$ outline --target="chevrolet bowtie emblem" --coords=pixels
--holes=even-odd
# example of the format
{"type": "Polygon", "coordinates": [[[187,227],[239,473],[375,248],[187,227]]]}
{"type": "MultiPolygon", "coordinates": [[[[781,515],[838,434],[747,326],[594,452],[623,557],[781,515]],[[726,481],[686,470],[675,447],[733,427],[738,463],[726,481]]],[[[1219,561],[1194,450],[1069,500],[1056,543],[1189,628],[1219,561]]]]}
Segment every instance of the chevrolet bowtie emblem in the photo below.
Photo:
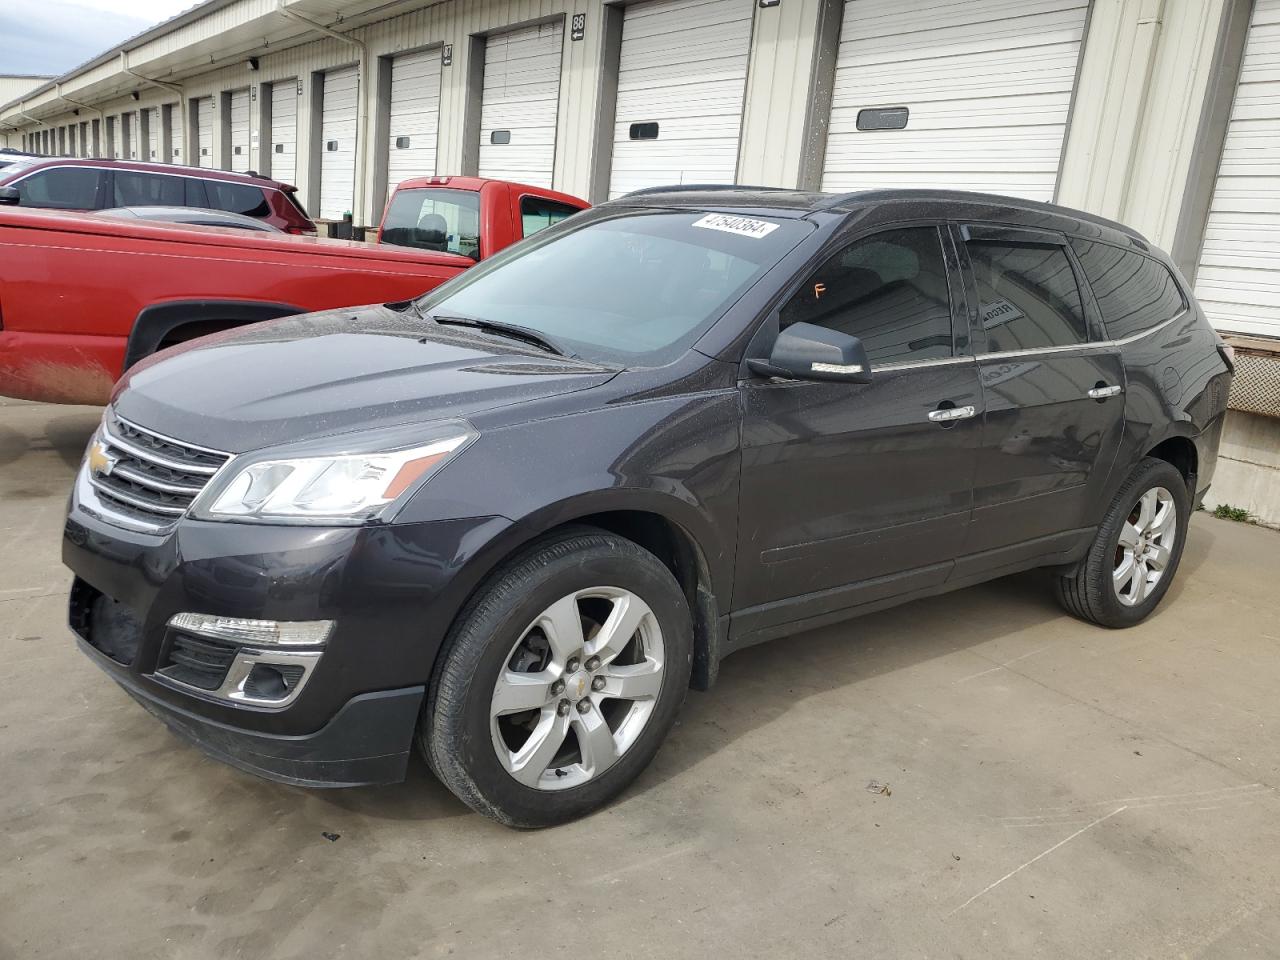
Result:
{"type": "Polygon", "coordinates": [[[90,472],[98,476],[109,476],[116,465],[117,459],[109,454],[100,441],[96,440],[89,446],[88,461],[90,472]]]}

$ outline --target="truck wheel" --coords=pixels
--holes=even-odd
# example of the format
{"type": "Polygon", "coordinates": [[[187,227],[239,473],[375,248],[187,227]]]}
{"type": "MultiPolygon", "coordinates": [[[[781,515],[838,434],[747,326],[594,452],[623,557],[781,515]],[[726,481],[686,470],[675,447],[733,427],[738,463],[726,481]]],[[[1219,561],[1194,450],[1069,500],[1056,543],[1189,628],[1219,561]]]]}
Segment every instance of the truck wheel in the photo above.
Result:
{"type": "Polygon", "coordinates": [[[613,799],[648,765],[673,723],[688,688],[692,662],[692,620],[685,596],[669,570],[652,554],[628,540],[584,526],[537,544],[500,569],[468,604],[453,627],[438,663],[418,729],[419,748],[439,779],[473,809],[508,826],[531,828],[553,825],[582,816],[613,799]]]}
{"type": "Polygon", "coordinates": [[[1190,497],[1184,478],[1169,462],[1147,457],[1141,461],[1116,494],[1085,557],[1073,574],[1056,578],[1057,597],[1066,610],[1081,619],[1114,629],[1139,623],[1153,611],[1168,590],[1181,557],[1190,518],[1190,497]]]}

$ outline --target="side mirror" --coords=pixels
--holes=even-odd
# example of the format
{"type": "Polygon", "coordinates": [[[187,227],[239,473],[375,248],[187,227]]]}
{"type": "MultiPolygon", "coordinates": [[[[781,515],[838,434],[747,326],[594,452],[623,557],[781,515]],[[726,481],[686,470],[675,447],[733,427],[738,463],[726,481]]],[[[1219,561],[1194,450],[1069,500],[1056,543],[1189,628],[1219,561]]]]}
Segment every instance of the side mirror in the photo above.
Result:
{"type": "Polygon", "coordinates": [[[20,192],[17,187],[13,186],[0,186],[0,205],[19,205],[21,198],[20,192]]]}
{"type": "Polygon", "coordinates": [[[811,380],[841,381],[855,383],[868,383],[871,379],[871,369],[864,346],[858,338],[817,325],[801,322],[789,326],[780,333],[767,360],[749,359],[748,365],[752,371],[764,376],[811,380]]]}

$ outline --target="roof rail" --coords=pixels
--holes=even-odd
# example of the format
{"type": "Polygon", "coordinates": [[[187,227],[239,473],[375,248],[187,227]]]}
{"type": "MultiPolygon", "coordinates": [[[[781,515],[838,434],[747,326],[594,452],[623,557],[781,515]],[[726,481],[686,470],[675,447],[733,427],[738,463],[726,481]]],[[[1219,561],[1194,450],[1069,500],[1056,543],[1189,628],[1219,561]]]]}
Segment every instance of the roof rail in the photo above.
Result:
{"type": "Polygon", "coordinates": [[[729,184],[717,183],[719,184],[682,184],[648,187],[626,193],[623,197],[633,197],[657,193],[693,192],[702,191],[727,191],[732,190],[782,192],[792,192],[788,188],[778,187],[729,184]]]}

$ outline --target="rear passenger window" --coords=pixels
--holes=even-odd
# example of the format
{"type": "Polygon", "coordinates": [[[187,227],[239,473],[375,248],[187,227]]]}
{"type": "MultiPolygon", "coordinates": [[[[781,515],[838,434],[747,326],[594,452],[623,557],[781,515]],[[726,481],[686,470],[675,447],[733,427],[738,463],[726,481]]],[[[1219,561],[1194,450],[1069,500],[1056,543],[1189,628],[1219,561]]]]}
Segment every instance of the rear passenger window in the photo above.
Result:
{"type": "Polygon", "coordinates": [[[213,180],[205,180],[204,184],[210,207],[253,217],[264,217],[271,213],[262,188],[233,182],[213,180]]]}
{"type": "Polygon", "coordinates": [[[19,193],[19,206],[79,210],[97,209],[102,170],[82,167],[56,167],[38,172],[14,184],[19,193]]]}
{"type": "Polygon", "coordinates": [[[1088,337],[1079,289],[1069,260],[1064,249],[1059,245],[980,240],[971,240],[966,245],[977,285],[980,319],[986,335],[986,352],[1001,352],[1063,346],[1086,342],[1088,337]]]}
{"type": "Polygon", "coordinates": [[[1172,274],[1164,264],[1143,255],[1106,244],[1072,239],[1071,244],[1079,258],[1102,315],[1109,339],[1120,340],[1139,334],[1171,318],[1186,308],[1187,303],[1172,274]]]}
{"type": "Polygon", "coordinates": [[[117,169],[114,174],[114,196],[112,205],[118,207],[141,206],[183,206],[186,198],[182,178],[164,175],[157,175],[117,169]]]}
{"type": "Polygon", "coordinates": [[[852,243],[821,266],[783,308],[779,319],[782,329],[800,321],[817,324],[861,339],[873,365],[952,357],[953,347],[949,289],[938,230],[932,226],[886,231],[852,243]]]}
{"type": "Polygon", "coordinates": [[[526,196],[521,198],[520,203],[522,222],[522,236],[528,237],[579,212],[577,208],[564,204],[536,197],[526,196]]]}

